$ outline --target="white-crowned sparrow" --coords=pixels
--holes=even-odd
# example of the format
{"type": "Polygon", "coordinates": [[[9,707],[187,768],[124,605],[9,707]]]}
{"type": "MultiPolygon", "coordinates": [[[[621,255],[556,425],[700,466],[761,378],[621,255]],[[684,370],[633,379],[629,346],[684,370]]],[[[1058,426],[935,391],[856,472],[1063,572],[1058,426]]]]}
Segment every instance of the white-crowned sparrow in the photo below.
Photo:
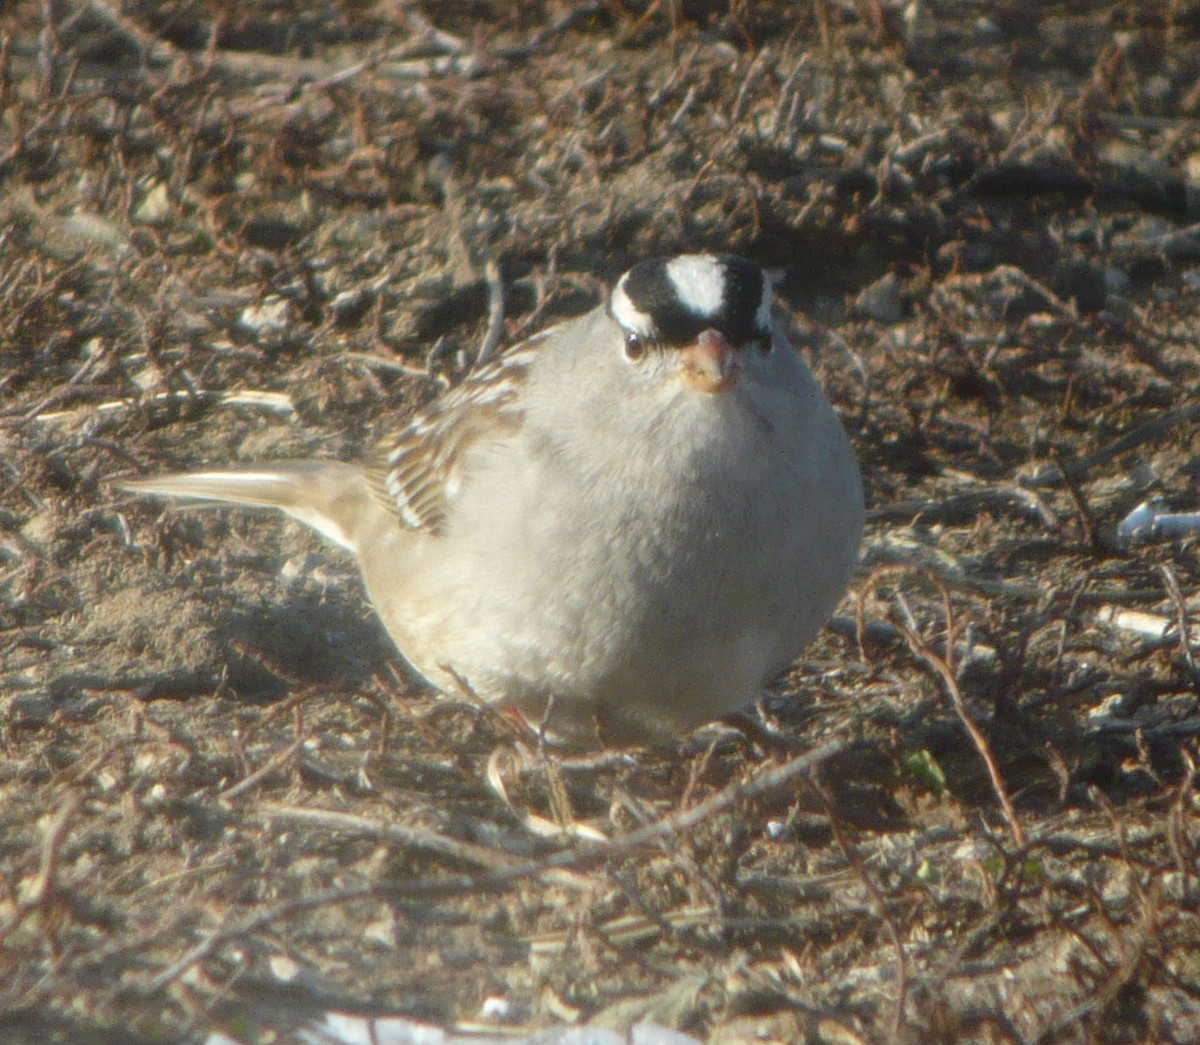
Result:
{"type": "Polygon", "coordinates": [[[808,369],[772,323],[770,282],[755,264],[730,256],[688,255],[641,263],[622,276],[606,304],[534,336],[482,367],[416,417],[360,465],[324,460],[285,461],[124,482],[130,491],[282,509],[356,554],[373,605],[405,658],[430,682],[451,694],[464,684],[485,701],[516,708],[556,735],[579,742],[638,740],[686,730],[743,706],[800,653],[843,595],[855,564],[863,525],[863,499],[857,462],[838,418],[808,369]]]}

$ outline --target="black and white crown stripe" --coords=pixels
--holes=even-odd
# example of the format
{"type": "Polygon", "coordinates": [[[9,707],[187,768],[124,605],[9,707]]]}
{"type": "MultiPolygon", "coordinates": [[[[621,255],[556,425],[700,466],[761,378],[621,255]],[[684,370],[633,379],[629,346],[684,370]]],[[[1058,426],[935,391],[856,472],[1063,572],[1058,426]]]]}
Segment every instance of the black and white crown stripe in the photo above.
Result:
{"type": "Polygon", "coordinates": [[[669,259],[654,259],[635,266],[619,280],[610,298],[609,313],[624,330],[644,338],[655,338],[672,345],[692,341],[704,328],[713,327],[721,331],[735,346],[761,340],[770,331],[771,285],[764,271],[752,262],[731,255],[684,255],[669,259]]]}

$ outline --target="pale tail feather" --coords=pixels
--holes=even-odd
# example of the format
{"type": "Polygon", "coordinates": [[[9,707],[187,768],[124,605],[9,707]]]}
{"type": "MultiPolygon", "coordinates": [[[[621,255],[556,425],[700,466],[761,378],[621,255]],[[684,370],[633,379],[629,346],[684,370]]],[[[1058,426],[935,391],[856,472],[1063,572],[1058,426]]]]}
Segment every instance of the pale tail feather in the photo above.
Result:
{"type": "Polygon", "coordinates": [[[282,461],[201,472],[170,474],[135,480],[123,480],[116,484],[121,490],[140,495],[156,495],[253,507],[279,508],[352,552],[357,552],[356,533],[366,511],[370,510],[370,492],[365,476],[360,469],[339,461],[282,461]]]}

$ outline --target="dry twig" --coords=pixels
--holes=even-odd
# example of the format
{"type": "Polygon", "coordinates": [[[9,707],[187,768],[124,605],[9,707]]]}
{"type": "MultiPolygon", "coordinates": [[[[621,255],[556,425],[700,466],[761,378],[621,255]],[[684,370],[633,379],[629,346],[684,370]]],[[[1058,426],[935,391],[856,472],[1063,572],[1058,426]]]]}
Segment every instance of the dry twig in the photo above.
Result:
{"type": "MultiPolygon", "coordinates": [[[[987,770],[992,787],[1017,847],[1025,847],[1025,837],[1009,797],[992,752],[986,738],[970,716],[953,670],[947,658],[936,653],[920,635],[914,618],[902,594],[897,593],[896,599],[901,612],[901,628],[914,655],[941,679],[954,709],[976,748],[987,770]]],[[[953,651],[953,628],[948,592],[939,584],[944,600],[947,625],[947,651],[953,651]]]]}
{"type": "Polygon", "coordinates": [[[382,882],[347,888],[326,890],[265,910],[232,926],[211,933],[151,981],[149,990],[160,991],[219,947],[271,925],[316,908],[370,898],[387,898],[391,900],[428,900],[457,895],[507,889],[519,881],[537,877],[549,871],[583,870],[613,856],[629,853],[691,829],[739,803],[768,794],[811,772],[816,766],[845,749],[844,742],[831,742],[760,773],[748,782],[736,782],[696,806],[671,815],[610,842],[586,845],[477,876],[453,876],[433,881],[418,879],[399,882],[382,882]]]}

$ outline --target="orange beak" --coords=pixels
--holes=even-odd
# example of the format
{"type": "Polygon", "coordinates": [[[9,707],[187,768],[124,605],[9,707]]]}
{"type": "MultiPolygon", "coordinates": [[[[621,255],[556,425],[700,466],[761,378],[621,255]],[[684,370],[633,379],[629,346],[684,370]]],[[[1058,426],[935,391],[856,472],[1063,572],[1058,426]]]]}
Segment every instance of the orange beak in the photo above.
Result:
{"type": "Polygon", "coordinates": [[[738,376],[738,361],[735,351],[724,336],[715,329],[705,329],[694,343],[684,348],[681,353],[683,370],[683,378],[688,387],[707,394],[715,394],[725,391],[736,383],[738,376]]]}

